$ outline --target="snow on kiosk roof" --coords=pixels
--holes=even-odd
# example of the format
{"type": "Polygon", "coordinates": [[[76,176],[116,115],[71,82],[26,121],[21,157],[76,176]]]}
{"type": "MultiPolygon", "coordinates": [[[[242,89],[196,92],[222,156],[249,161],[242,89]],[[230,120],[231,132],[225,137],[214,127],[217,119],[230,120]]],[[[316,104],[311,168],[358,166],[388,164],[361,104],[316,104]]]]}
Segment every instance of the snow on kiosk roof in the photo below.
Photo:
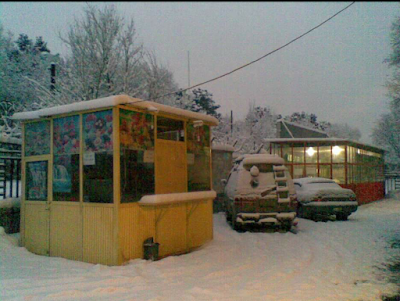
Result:
{"type": "Polygon", "coordinates": [[[213,126],[218,125],[218,120],[211,116],[161,104],[150,101],[141,100],[137,98],[133,98],[127,95],[118,95],[86,101],[77,102],[69,104],[47,108],[34,111],[15,113],[12,118],[16,120],[30,120],[48,117],[51,116],[61,115],[79,112],[88,110],[105,109],[103,108],[114,107],[120,105],[125,105],[140,109],[151,111],[157,110],[160,112],[170,115],[180,116],[188,119],[197,120],[201,120],[208,123],[213,126]]]}
{"type": "Polygon", "coordinates": [[[190,252],[213,238],[213,199],[217,196],[212,186],[211,159],[211,126],[218,125],[218,120],[210,116],[121,95],[92,100],[28,112],[14,114],[14,119],[22,120],[23,134],[21,221],[21,243],[31,252],[41,255],[55,256],[97,264],[120,265],[132,259],[140,258],[149,259],[190,252]]]}

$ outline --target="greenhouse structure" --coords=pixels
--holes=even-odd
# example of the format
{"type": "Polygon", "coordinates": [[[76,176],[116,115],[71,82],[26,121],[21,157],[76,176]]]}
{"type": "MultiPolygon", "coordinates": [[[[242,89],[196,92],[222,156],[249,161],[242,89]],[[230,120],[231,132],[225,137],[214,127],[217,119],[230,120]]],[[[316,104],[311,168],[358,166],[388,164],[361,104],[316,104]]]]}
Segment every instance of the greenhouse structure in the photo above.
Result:
{"type": "Polygon", "coordinates": [[[269,146],[269,150],[271,154],[277,154],[282,157],[293,178],[310,177],[321,177],[333,179],[344,188],[352,189],[356,193],[359,204],[363,204],[378,200],[383,198],[385,194],[384,161],[384,150],[380,148],[345,139],[335,138],[279,138],[275,139],[267,139],[269,146]]]}

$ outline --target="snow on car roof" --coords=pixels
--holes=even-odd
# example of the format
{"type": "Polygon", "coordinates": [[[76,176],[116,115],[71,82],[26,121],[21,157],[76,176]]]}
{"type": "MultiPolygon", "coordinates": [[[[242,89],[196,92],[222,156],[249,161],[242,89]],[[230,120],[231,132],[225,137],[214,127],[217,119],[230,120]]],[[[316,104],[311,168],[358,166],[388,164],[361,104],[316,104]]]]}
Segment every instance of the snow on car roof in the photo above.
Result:
{"type": "Polygon", "coordinates": [[[30,120],[76,112],[112,107],[119,105],[128,105],[140,109],[144,109],[150,111],[158,110],[169,115],[181,116],[193,120],[201,120],[215,126],[219,124],[218,120],[214,117],[207,115],[177,108],[157,103],[136,98],[133,98],[127,95],[117,95],[108,97],[78,102],[65,105],[51,107],[34,111],[15,113],[12,117],[12,119],[19,120],[30,120]]]}
{"type": "Polygon", "coordinates": [[[259,164],[263,163],[280,165],[284,164],[284,162],[283,158],[279,157],[278,155],[264,154],[249,154],[243,156],[243,164],[246,165],[259,164]]]}
{"type": "Polygon", "coordinates": [[[298,178],[293,180],[295,184],[296,183],[302,184],[317,183],[336,183],[335,181],[330,179],[318,177],[306,177],[304,178],[298,178]]]}

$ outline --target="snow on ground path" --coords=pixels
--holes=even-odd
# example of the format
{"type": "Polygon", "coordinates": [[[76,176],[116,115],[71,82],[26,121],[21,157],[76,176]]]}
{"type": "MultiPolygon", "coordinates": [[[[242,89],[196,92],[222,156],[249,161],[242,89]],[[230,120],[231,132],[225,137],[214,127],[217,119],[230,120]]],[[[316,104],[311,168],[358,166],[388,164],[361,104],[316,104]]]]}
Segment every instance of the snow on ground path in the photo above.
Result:
{"type": "Polygon", "coordinates": [[[288,300],[380,300],[381,294],[388,294],[395,291],[396,287],[385,282],[385,275],[377,268],[391,255],[387,245],[392,234],[400,227],[400,200],[389,199],[360,207],[346,222],[338,222],[316,223],[309,220],[299,219],[298,234],[288,233],[238,233],[232,230],[226,222],[223,214],[214,214],[214,240],[194,252],[180,256],[169,257],[156,262],[141,260],[134,260],[122,267],[109,267],[35,255],[17,246],[10,236],[0,234],[0,300],[149,300],[153,301],[192,300],[288,300]]]}

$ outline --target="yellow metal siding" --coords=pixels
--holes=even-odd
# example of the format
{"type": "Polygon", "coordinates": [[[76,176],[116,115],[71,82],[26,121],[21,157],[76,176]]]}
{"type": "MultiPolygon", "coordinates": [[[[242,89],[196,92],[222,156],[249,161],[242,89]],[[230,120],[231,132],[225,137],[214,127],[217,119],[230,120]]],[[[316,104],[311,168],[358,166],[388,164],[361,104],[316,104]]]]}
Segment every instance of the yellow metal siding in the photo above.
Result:
{"type": "Polygon", "coordinates": [[[123,262],[127,261],[134,258],[138,258],[142,255],[138,247],[138,227],[139,211],[139,207],[137,203],[133,203],[131,204],[125,204],[120,206],[119,213],[119,237],[121,257],[123,262]]]}
{"type": "Polygon", "coordinates": [[[25,202],[25,208],[24,212],[25,220],[25,247],[30,251],[36,254],[41,255],[49,255],[49,210],[47,210],[47,205],[43,202],[25,202]]]}
{"type": "Polygon", "coordinates": [[[63,203],[53,202],[51,206],[50,221],[51,226],[50,233],[50,255],[52,256],[61,257],[73,260],[82,260],[82,220],[81,207],[79,203],[63,203]]]}
{"type": "Polygon", "coordinates": [[[184,203],[179,205],[173,205],[156,207],[156,230],[155,241],[160,244],[159,249],[159,256],[163,257],[169,255],[178,253],[182,253],[187,251],[186,237],[186,207],[184,203]]]}
{"type": "Polygon", "coordinates": [[[187,206],[188,232],[188,247],[189,249],[201,246],[203,244],[213,238],[213,225],[212,200],[198,201],[200,202],[189,203],[187,206]]]}
{"type": "Polygon", "coordinates": [[[156,194],[174,193],[185,192],[187,191],[186,146],[185,142],[180,142],[157,139],[155,145],[155,178],[156,194]]]}
{"type": "Polygon", "coordinates": [[[154,207],[145,207],[139,206],[139,211],[138,230],[137,249],[139,250],[138,253],[141,256],[138,258],[143,258],[143,244],[144,240],[150,237],[156,238],[156,234],[155,211],[154,207]]]}
{"type": "Polygon", "coordinates": [[[117,265],[117,259],[115,255],[116,241],[113,240],[114,234],[114,206],[96,205],[87,205],[85,204],[83,208],[83,261],[91,263],[110,265],[117,265]]]}

